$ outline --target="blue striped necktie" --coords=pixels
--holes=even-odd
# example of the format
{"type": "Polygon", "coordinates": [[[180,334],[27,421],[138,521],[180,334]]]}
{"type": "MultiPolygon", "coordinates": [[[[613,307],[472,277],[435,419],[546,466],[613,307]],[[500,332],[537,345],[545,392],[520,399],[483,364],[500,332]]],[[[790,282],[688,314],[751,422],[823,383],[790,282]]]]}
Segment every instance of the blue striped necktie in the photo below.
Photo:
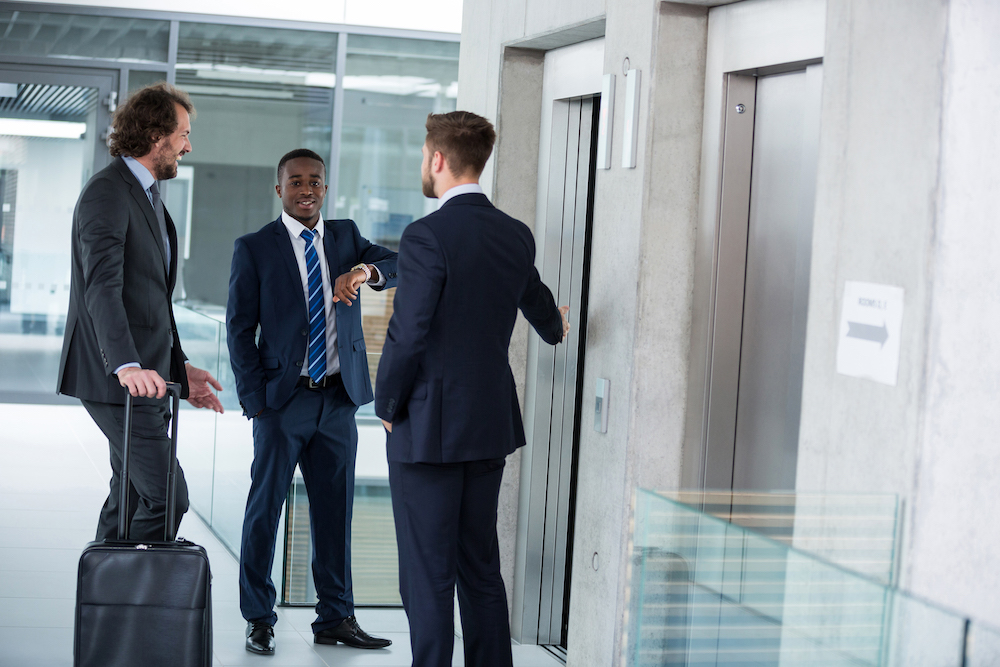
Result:
{"type": "Polygon", "coordinates": [[[318,235],[315,231],[306,229],[301,232],[301,236],[306,242],[305,254],[309,295],[308,302],[309,317],[308,370],[310,378],[315,382],[321,382],[326,375],[327,370],[326,353],[326,339],[327,335],[323,291],[322,274],[317,251],[313,242],[318,235]]]}

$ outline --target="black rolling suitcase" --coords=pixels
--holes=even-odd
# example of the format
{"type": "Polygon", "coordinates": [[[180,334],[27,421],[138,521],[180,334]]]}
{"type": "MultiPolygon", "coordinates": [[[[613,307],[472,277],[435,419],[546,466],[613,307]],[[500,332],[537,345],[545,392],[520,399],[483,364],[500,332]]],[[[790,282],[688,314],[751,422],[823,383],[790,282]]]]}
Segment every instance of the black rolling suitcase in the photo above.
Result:
{"type": "MultiPolygon", "coordinates": [[[[167,493],[167,517],[164,541],[144,543],[127,540],[126,511],[119,516],[119,540],[92,542],[85,549],[80,559],[78,571],[74,645],[74,666],[79,667],[207,667],[212,664],[211,574],[205,548],[184,540],[175,540],[173,533],[176,464],[169,467],[167,493]]],[[[132,396],[127,396],[125,410],[121,508],[127,507],[129,456],[131,440],[132,396]]],[[[177,423],[180,386],[168,382],[168,394],[172,397],[171,461],[176,461],[177,423]]]]}

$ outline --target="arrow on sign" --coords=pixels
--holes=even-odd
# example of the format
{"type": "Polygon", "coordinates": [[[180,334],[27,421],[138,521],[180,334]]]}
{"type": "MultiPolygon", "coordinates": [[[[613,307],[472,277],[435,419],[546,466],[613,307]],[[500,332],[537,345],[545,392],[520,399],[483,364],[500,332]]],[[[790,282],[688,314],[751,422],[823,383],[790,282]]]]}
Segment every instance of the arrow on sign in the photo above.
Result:
{"type": "Polygon", "coordinates": [[[888,336],[886,325],[878,326],[848,321],[849,329],[846,336],[879,343],[883,348],[888,336]]]}

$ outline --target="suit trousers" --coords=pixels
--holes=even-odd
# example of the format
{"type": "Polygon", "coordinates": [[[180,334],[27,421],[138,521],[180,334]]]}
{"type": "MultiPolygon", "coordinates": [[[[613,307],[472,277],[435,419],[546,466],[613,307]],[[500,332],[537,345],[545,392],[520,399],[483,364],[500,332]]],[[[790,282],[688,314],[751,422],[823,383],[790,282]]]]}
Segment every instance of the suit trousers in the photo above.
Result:
{"type": "Polygon", "coordinates": [[[496,527],[498,498],[505,460],[501,459],[448,464],[404,463],[390,461],[389,477],[397,539],[401,598],[408,617],[414,667],[445,667],[451,665],[454,645],[454,592],[457,583],[466,665],[481,667],[511,667],[512,659],[506,592],[501,575],[496,527]]]}
{"type": "MultiPolygon", "coordinates": [[[[130,484],[128,505],[129,523],[129,540],[163,541],[165,528],[168,461],[171,443],[168,430],[171,414],[166,402],[156,405],[135,405],[133,409],[130,460],[130,484]]],[[[109,494],[101,513],[96,536],[97,541],[118,538],[118,524],[124,433],[124,405],[82,400],[83,405],[108,439],[112,472],[109,494]]],[[[188,493],[184,473],[177,465],[175,511],[176,529],[188,507],[188,493]]]]}
{"type": "Polygon", "coordinates": [[[251,480],[242,532],[239,585],[241,613],[247,621],[276,623],[276,590],[271,578],[280,513],[292,481],[297,463],[302,473],[309,501],[311,535],[313,548],[313,576],[319,601],[316,607],[317,617],[311,628],[316,632],[334,627],[354,612],[350,556],[355,464],[358,438],[355,417],[357,407],[350,399],[341,381],[319,391],[298,386],[286,404],[277,410],[267,408],[253,420],[254,458],[251,469],[251,480]]]}

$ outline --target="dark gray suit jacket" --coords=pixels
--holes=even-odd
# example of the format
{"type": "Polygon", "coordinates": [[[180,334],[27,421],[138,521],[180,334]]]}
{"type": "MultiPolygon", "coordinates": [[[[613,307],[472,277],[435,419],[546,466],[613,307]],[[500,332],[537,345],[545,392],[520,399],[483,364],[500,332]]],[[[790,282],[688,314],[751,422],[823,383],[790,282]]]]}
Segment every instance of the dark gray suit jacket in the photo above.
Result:
{"type": "Polygon", "coordinates": [[[84,187],[75,208],[72,226],[71,292],[57,385],[57,392],[86,400],[124,404],[124,392],[113,372],[122,364],[138,361],[143,368],[156,370],[162,377],[182,384],[183,396],[187,397],[186,362],[176,330],[171,297],[176,278],[177,258],[176,232],[169,214],[165,213],[171,250],[169,267],[154,211],[144,190],[123,160],[117,157],[110,165],[96,174],[84,187]]]}

